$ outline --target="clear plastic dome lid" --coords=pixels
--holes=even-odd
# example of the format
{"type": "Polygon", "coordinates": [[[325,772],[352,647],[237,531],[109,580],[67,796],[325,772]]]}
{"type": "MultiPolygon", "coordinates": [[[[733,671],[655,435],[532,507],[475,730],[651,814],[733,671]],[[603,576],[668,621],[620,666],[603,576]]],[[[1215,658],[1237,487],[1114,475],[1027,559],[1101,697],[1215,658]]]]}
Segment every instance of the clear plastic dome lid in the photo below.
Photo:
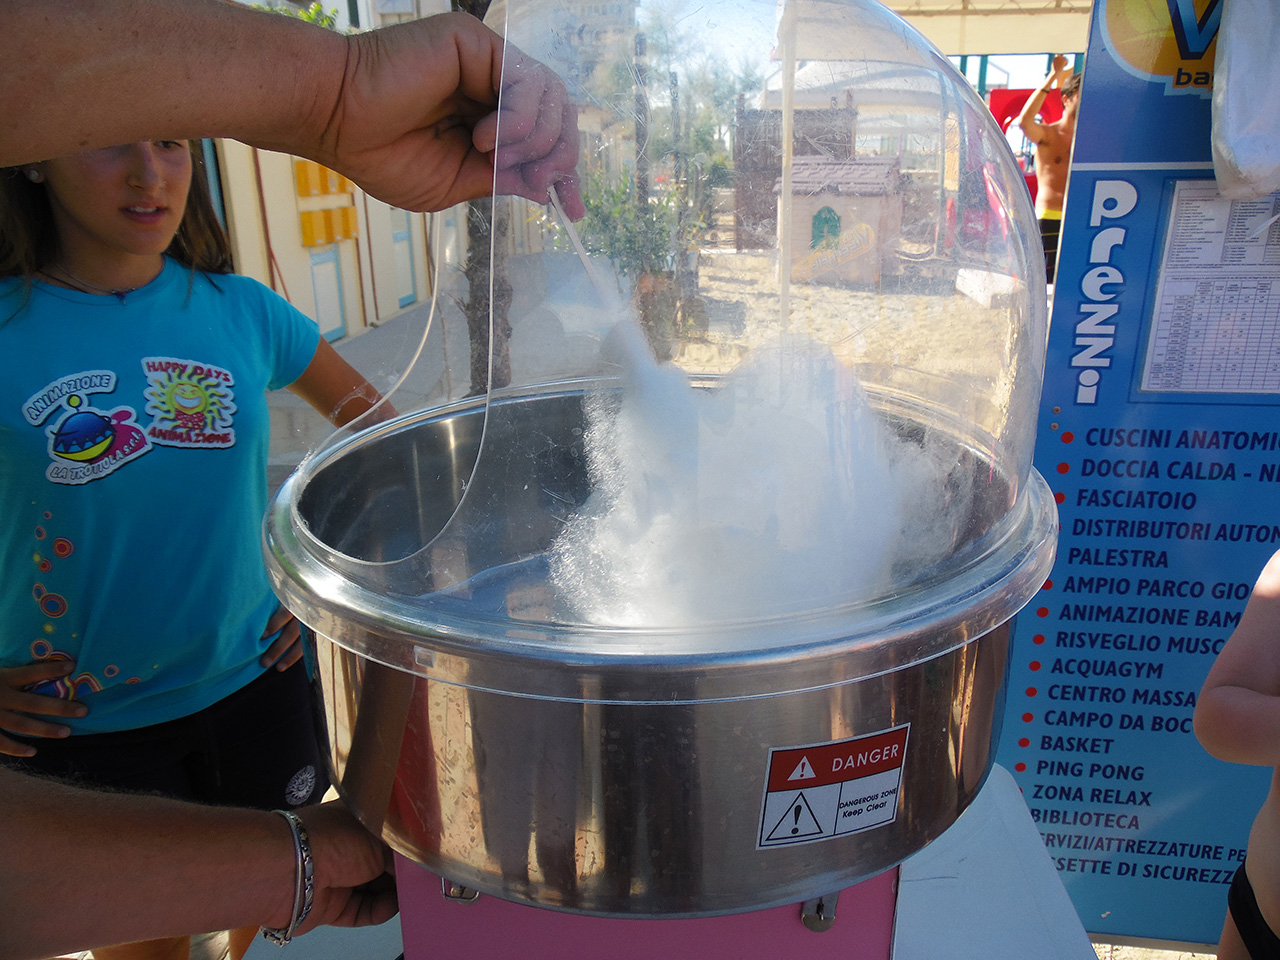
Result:
{"type": "Polygon", "coordinates": [[[1011,617],[1040,583],[1052,551],[1053,505],[1031,463],[1047,329],[1045,278],[1038,228],[1022,174],[996,122],[969,84],[937,50],[883,6],[870,0],[672,3],[513,1],[489,20],[509,41],[508,56],[535,56],[562,77],[576,108],[582,148],[578,185],[588,212],[572,226],[557,209],[501,196],[438,219],[436,295],[430,331],[404,385],[391,395],[398,419],[331,438],[284,486],[268,521],[268,556],[277,588],[321,629],[352,615],[367,627],[473,632],[504,639],[673,637],[699,646],[724,633],[735,644],[771,644],[799,622],[842,636],[997,590],[992,623],[1011,617]]]}

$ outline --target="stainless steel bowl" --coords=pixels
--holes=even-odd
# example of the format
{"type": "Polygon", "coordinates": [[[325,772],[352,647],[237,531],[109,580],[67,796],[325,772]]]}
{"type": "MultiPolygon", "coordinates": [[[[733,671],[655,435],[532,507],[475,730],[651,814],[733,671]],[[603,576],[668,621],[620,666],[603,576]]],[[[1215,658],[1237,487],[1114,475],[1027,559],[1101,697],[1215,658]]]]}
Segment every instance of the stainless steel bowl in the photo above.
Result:
{"type": "Polygon", "coordinates": [[[284,484],[274,500],[265,528],[268,565],[277,592],[318,635],[314,651],[335,782],[358,816],[397,850],[459,884],[508,899],[586,914],[693,917],[758,909],[838,891],[897,864],[944,831],[971,802],[989,770],[1003,705],[1010,619],[1040,586],[1052,560],[1057,516],[1045,483],[1033,470],[1026,489],[1016,490],[972,439],[905,403],[878,398],[879,415],[899,434],[953,445],[954,473],[975,491],[946,561],[919,576],[900,570],[893,591],[867,602],[695,629],[640,632],[578,625],[558,614],[535,565],[496,587],[450,575],[450,569],[501,570],[515,558],[536,558],[591,489],[582,454],[583,393],[568,389],[414,414],[354,436],[317,456],[284,484]],[[776,832],[806,785],[780,786],[776,765],[805,753],[829,759],[852,740],[905,730],[905,752],[895,762],[897,784],[871,827],[802,832],[800,803],[792,835],[776,832]],[[471,472],[482,445],[500,453],[500,468],[471,472]]]}

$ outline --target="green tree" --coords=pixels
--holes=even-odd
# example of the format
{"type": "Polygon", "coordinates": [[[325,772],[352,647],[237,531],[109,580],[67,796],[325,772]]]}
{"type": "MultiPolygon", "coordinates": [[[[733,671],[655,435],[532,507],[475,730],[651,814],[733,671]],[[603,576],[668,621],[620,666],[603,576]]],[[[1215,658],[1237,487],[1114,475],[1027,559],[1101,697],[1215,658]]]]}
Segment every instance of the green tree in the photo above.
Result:
{"type": "Polygon", "coordinates": [[[643,208],[636,203],[632,183],[624,177],[610,182],[601,176],[594,175],[584,178],[582,189],[586,214],[577,227],[585,249],[591,254],[606,257],[620,274],[633,279],[643,274],[660,272],[670,269],[675,222],[673,201],[669,192],[653,196],[643,208]]]}
{"type": "MultiPolygon", "coordinates": [[[[645,83],[640,87],[646,118],[636,144],[638,175],[645,175],[645,183],[637,185],[630,202],[617,183],[586,183],[588,196],[624,226],[611,228],[608,222],[586,224],[583,230],[585,244],[589,233],[600,231],[592,242],[627,274],[653,268],[657,260],[653,246],[660,238],[673,244],[665,253],[666,268],[683,261],[679,254],[699,246],[711,221],[716,190],[733,185],[732,140],[737,99],[760,91],[764,80],[756,66],[734,65],[707,51],[699,34],[681,25],[691,22],[687,0],[669,0],[647,7],[638,31],[645,36],[645,83]],[[629,244],[637,249],[632,256],[618,256],[629,244]],[[659,210],[645,209],[656,199],[659,210]]],[[[628,131],[636,124],[638,74],[636,64],[628,58],[600,64],[587,81],[591,102],[612,112],[615,126],[628,131]]]]}
{"type": "Polygon", "coordinates": [[[309,22],[331,30],[338,31],[338,13],[336,9],[326,11],[320,2],[313,2],[308,8],[300,9],[289,5],[277,6],[266,4],[256,3],[251,6],[257,9],[289,16],[309,22]]]}
{"type": "Polygon", "coordinates": [[[640,56],[619,50],[584,77],[590,102],[612,116],[602,125],[635,136],[634,170],[621,175],[584,168],[583,190],[587,213],[578,228],[587,251],[610,259],[618,273],[631,279],[644,327],[659,357],[674,337],[685,337],[705,326],[697,296],[697,257],[713,219],[716,190],[733,184],[732,139],[738,97],[760,89],[764,80],[756,69],[728,64],[707,51],[700,34],[685,25],[702,20],[691,15],[687,0],[672,0],[647,7],[638,29],[640,56]]]}

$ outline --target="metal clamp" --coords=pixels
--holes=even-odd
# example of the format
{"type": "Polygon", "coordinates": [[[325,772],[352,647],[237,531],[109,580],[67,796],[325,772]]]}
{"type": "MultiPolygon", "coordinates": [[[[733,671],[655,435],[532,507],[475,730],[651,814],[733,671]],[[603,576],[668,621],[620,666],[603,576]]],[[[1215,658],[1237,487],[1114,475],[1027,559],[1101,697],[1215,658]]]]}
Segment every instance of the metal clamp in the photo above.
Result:
{"type": "Polygon", "coordinates": [[[474,903],[481,897],[480,891],[471,889],[446,878],[442,877],[441,882],[442,895],[445,899],[461,903],[474,903]]]}
{"type": "Polygon", "coordinates": [[[836,909],[839,892],[835,892],[815,899],[804,901],[801,906],[801,919],[806,928],[815,933],[822,933],[828,931],[834,925],[836,918],[836,909]]]}

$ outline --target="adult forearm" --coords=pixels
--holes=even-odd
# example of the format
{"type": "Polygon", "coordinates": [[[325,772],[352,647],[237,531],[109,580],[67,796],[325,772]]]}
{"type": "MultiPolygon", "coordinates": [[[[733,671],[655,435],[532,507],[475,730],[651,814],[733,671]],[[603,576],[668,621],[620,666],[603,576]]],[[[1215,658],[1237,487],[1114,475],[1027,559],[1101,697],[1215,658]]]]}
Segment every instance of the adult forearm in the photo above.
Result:
{"type": "Polygon", "coordinates": [[[1015,123],[1032,142],[1039,142],[1041,134],[1041,126],[1035,119],[1046,98],[1045,90],[1041,89],[1036,91],[1028,98],[1016,119],[1015,123]]]}
{"type": "Polygon", "coordinates": [[[1202,745],[1211,755],[1228,762],[1265,766],[1280,766],[1280,697],[1268,695],[1242,686],[1223,685],[1204,690],[1196,707],[1194,718],[1195,732],[1202,745]]]}
{"type": "Polygon", "coordinates": [[[290,917],[295,865],[291,833],[281,817],[267,812],[202,807],[154,798],[89,792],[0,771],[0,959],[15,960],[116,943],[258,924],[286,926],[290,917]]]}
{"type": "Polygon", "coordinates": [[[341,35],[295,19],[257,11],[223,0],[1,0],[0,53],[0,166],[32,162],[88,148],[135,140],[226,136],[268,148],[308,154],[307,145],[318,143],[338,97],[346,64],[347,40],[341,35]]]}
{"type": "Polygon", "coordinates": [[[1040,86],[1028,97],[1015,121],[1016,125],[1034,142],[1038,142],[1041,135],[1042,126],[1035,119],[1044,103],[1048,93],[1056,76],[1056,72],[1051,72],[1040,86]]]}

